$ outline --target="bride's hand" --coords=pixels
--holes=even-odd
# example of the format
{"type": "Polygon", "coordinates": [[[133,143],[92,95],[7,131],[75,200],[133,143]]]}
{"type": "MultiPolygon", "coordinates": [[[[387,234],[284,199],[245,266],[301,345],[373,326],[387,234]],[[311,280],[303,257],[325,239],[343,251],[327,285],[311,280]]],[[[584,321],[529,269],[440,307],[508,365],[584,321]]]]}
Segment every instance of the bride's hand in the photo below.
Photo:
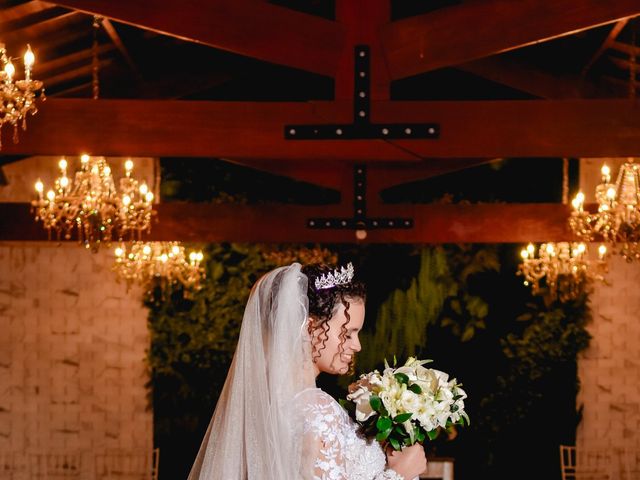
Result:
{"type": "Polygon", "coordinates": [[[400,451],[395,451],[387,452],[387,460],[388,466],[407,480],[413,479],[417,477],[427,469],[427,462],[423,446],[417,443],[411,446],[406,447],[400,451]]]}

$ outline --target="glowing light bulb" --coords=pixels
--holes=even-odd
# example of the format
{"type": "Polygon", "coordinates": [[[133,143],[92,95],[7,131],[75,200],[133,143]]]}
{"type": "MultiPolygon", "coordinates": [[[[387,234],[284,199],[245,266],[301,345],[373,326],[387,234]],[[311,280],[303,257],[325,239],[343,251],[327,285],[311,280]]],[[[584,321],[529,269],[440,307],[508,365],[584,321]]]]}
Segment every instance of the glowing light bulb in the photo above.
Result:
{"type": "Polygon", "coordinates": [[[555,249],[553,245],[554,244],[547,244],[546,249],[547,253],[551,255],[553,255],[555,253],[555,249]]]}
{"type": "Polygon", "coordinates": [[[143,252],[145,255],[149,255],[151,252],[151,247],[149,245],[145,245],[143,248],[143,252]]]}
{"type": "Polygon", "coordinates": [[[128,207],[131,203],[131,197],[128,195],[124,195],[122,200],[125,207],[128,207]]]}
{"type": "Polygon", "coordinates": [[[87,154],[83,154],[82,156],[81,154],[81,160],[82,164],[87,164],[89,162],[90,158],[91,157],[87,154]]]}
{"type": "Polygon", "coordinates": [[[607,198],[611,200],[615,199],[616,193],[616,189],[612,187],[608,189],[606,194],[607,198]]]}
{"type": "Polygon", "coordinates": [[[125,169],[128,173],[132,170],[134,165],[132,160],[130,159],[128,159],[125,163],[125,169]]]}
{"type": "Polygon", "coordinates": [[[583,243],[579,243],[578,246],[577,250],[580,254],[585,252],[586,250],[586,245],[583,243]]]}
{"type": "Polygon", "coordinates": [[[24,63],[26,68],[30,69],[33,65],[35,61],[35,56],[32,50],[31,49],[30,45],[27,45],[27,50],[24,55],[24,63]]]}
{"type": "Polygon", "coordinates": [[[195,252],[190,252],[189,257],[189,258],[192,263],[196,261],[197,257],[197,253],[195,252]]]}
{"type": "Polygon", "coordinates": [[[122,257],[124,255],[124,251],[121,247],[117,247],[115,250],[115,255],[118,257],[122,257]]]}
{"type": "Polygon", "coordinates": [[[69,181],[68,177],[64,176],[60,178],[60,186],[64,188],[65,188],[69,185],[69,181]]]}
{"type": "Polygon", "coordinates": [[[162,262],[165,263],[168,261],[168,257],[167,254],[163,254],[159,257],[162,262]]]}
{"type": "Polygon", "coordinates": [[[5,64],[4,70],[8,77],[11,79],[15,73],[15,67],[10,61],[5,64]]]}
{"type": "Polygon", "coordinates": [[[35,184],[35,189],[38,193],[42,193],[43,191],[43,186],[44,188],[43,182],[39,179],[38,179],[35,184]]]}
{"type": "Polygon", "coordinates": [[[49,190],[47,193],[47,197],[49,201],[53,201],[55,198],[55,192],[53,190],[49,190]]]}
{"type": "Polygon", "coordinates": [[[531,243],[529,243],[527,247],[527,250],[530,256],[533,256],[534,254],[535,248],[533,244],[531,243]]]}
{"type": "Polygon", "coordinates": [[[585,197],[584,193],[580,191],[579,191],[576,196],[575,198],[577,201],[577,202],[581,204],[584,203],[585,197]]]}
{"type": "Polygon", "coordinates": [[[172,251],[173,255],[178,255],[180,251],[179,247],[175,245],[173,246],[172,247],[172,251]]]}
{"type": "Polygon", "coordinates": [[[111,174],[111,170],[109,166],[105,166],[104,170],[103,171],[105,176],[107,176],[111,174]]]}
{"type": "Polygon", "coordinates": [[[141,195],[144,196],[148,193],[148,186],[145,184],[147,183],[144,183],[140,185],[139,190],[141,195]]]}
{"type": "Polygon", "coordinates": [[[61,158],[58,164],[60,169],[64,171],[67,168],[68,164],[67,160],[65,158],[61,158]]]}
{"type": "Polygon", "coordinates": [[[526,260],[529,256],[529,251],[528,253],[527,249],[522,249],[520,253],[522,258],[526,260]]]}
{"type": "Polygon", "coordinates": [[[598,253],[601,260],[606,254],[607,252],[607,249],[605,245],[603,244],[601,244],[598,249],[598,253]]]}
{"type": "Polygon", "coordinates": [[[152,202],[154,198],[154,195],[151,191],[147,192],[145,196],[145,200],[149,203],[151,203],[152,202]]]}

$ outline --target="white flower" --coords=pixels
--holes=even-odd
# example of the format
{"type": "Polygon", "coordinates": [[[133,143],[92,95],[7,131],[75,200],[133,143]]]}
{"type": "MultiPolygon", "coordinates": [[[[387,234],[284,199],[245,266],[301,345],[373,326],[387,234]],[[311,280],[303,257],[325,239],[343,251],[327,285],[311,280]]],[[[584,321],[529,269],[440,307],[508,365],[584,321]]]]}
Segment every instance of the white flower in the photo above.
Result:
{"type": "Polygon", "coordinates": [[[355,413],[357,421],[364,422],[376,412],[371,407],[369,401],[373,393],[364,386],[359,386],[348,395],[347,394],[347,399],[353,401],[356,405],[355,413]]]}

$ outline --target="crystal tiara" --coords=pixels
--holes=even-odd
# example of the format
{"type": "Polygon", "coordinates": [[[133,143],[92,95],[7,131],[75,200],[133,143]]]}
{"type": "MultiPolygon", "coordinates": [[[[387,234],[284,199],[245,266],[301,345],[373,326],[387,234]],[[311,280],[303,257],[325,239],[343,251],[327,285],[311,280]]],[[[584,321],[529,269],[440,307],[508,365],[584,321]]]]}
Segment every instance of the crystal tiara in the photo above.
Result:
{"type": "Polygon", "coordinates": [[[341,267],[340,270],[335,269],[333,273],[324,274],[320,277],[315,279],[315,286],[316,290],[332,288],[336,286],[350,283],[354,275],[354,268],[351,262],[349,262],[346,267],[341,267]]]}

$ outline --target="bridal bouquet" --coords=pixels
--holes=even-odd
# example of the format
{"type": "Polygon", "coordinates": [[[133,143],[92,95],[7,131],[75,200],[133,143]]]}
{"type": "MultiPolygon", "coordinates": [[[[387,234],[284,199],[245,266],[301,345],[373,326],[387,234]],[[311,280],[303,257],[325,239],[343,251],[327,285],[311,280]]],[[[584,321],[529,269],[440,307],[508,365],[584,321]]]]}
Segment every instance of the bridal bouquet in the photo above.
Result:
{"type": "Polygon", "coordinates": [[[350,385],[347,399],[355,403],[355,417],[366,435],[387,443],[395,450],[399,450],[404,446],[424,441],[427,437],[432,440],[437,436],[439,429],[445,429],[454,424],[469,425],[469,419],[464,409],[464,400],[467,396],[455,379],[449,380],[449,374],[422,366],[432,360],[418,360],[410,356],[404,365],[397,368],[389,366],[386,360],[384,372],[375,371],[360,376],[359,380],[350,385]]]}

